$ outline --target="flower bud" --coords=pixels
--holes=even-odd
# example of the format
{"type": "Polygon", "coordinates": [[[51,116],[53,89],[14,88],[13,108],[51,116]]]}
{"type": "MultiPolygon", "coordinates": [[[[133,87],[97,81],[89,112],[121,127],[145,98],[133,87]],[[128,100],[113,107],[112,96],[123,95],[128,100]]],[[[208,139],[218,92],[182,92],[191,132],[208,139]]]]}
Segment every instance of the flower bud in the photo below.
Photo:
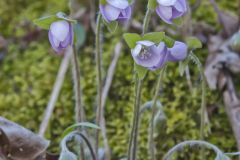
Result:
{"type": "Polygon", "coordinates": [[[186,0],[157,0],[158,5],[156,9],[156,11],[160,18],[164,21],[169,24],[172,24],[172,21],[177,18],[183,16],[187,11],[187,5],[186,0]]]}
{"type": "Polygon", "coordinates": [[[69,46],[73,44],[73,28],[71,23],[63,20],[61,21],[57,21],[52,23],[49,30],[48,37],[49,35],[49,40],[53,49],[57,52],[59,53],[60,52],[69,46]]]}
{"type": "Polygon", "coordinates": [[[100,11],[103,17],[107,22],[118,21],[124,21],[128,20],[131,16],[132,10],[130,5],[128,1],[129,0],[105,0],[108,2],[104,5],[100,5],[100,11]]]}

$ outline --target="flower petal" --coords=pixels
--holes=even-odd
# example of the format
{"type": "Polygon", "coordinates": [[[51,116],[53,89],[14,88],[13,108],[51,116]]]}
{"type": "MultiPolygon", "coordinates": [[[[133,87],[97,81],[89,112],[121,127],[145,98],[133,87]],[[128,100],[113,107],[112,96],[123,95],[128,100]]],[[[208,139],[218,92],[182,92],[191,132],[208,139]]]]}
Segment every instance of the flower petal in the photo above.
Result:
{"type": "Polygon", "coordinates": [[[133,57],[137,57],[139,55],[142,48],[143,47],[139,44],[138,43],[134,49],[132,49],[132,53],[133,57]]]}
{"type": "Polygon", "coordinates": [[[103,16],[104,19],[108,22],[112,21],[117,20],[118,16],[119,17],[121,10],[112,6],[107,4],[108,5],[102,6],[104,5],[100,5],[100,11],[103,16]]]}
{"type": "Polygon", "coordinates": [[[166,6],[170,6],[174,5],[177,0],[157,0],[157,2],[161,5],[166,6]]]}
{"type": "Polygon", "coordinates": [[[108,4],[109,4],[116,8],[121,9],[126,9],[129,5],[128,0],[107,0],[108,4]]]}
{"type": "Polygon", "coordinates": [[[74,36],[73,32],[73,28],[71,24],[69,22],[69,33],[67,37],[64,41],[60,43],[60,45],[62,48],[66,48],[68,45],[72,45],[73,43],[73,36],[74,36]]]}
{"type": "Polygon", "coordinates": [[[139,41],[136,43],[144,46],[149,47],[155,44],[153,43],[155,42],[153,42],[146,40],[142,40],[144,41],[139,41]]]}
{"type": "Polygon", "coordinates": [[[165,44],[166,43],[161,42],[158,46],[158,49],[161,50],[160,56],[159,58],[159,62],[155,65],[154,66],[149,68],[151,70],[155,70],[160,68],[164,66],[164,65],[167,61],[167,59],[169,52],[165,44]]]}
{"type": "Polygon", "coordinates": [[[49,30],[48,35],[50,43],[52,47],[56,52],[60,52],[61,50],[59,48],[60,41],[59,41],[56,39],[54,37],[51,32],[51,30],[49,30]]]}
{"type": "Polygon", "coordinates": [[[156,11],[160,18],[164,21],[169,24],[172,24],[172,20],[173,12],[172,7],[161,6],[159,5],[156,9],[156,11]]]}
{"type": "Polygon", "coordinates": [[[50,30],[55,40],[56,38],[59,41],[64,41],[68,35],[69,31],[69,23],[66,21],[56,21],[58,22],[53,22],[50,27],[50,30]]]}
{"type": "Polygon", "coordinates": [[[127,9],[121,10],[120,16],[117,18],[120,20],[126,20],[130,18],[132,13],[132,9],[130,5],[129,7],[125,8],[127,9]]]}
{"type": "Polygon", "coordinates": [[[135,47],[136,48],[132,50],[132,55],[134,59],[137,64],[147,68],[152,68],[156,66],[159,62],[161,58],[161,55],[164,49],[164,47],[158,47],[154,45],[148,48],[145,54],[143,55],[142,56],[140,52],[142,48],[142,46],[140,49],[139,45],[141,44],[139,44],[135,47]]]}
{"type": "Polygon", "coordinates": [[[187,45],[185,43],[177,41],[175,41],[175,43],[173,47],[173,48],[168,49],[170,50],[170,54],[168,56],[168,61],[174,61],[172,62],[180,61],[186,58],[187,54],[187,45]]]}

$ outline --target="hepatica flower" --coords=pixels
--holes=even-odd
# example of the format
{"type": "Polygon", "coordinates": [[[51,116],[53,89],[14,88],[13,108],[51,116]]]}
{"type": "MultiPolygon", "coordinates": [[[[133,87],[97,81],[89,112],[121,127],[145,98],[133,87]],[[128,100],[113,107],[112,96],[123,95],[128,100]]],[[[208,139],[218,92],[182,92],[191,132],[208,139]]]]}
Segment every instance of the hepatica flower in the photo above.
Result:
{"type": "Polygon", "coordinates": [[[187,54],[187,48],[186,44],[178,41],[177,40],[172,48],[167,48],[167,47],[164,42],[161,42],[158,44],[157,45],[153,42],[145,40],[142,41],[140,41],[136,42],[136,44],[135,48],[131,51],[134,61],[139,65],[149,69],[150,70],[155,70],[160,68],[163,67],[166,62],[171,61],[173,62],[180,61],[186,58],[187,54]]]}
{"type": "Polygon", "coordinates": [[[60,52],[69,46],[73,44],[73,27],[71,23],[64,20],[60,20],[60,21],[53,22],[50,26],[49,33],[48,32],[49,40],[50,42],[52,47],[55,51],[59,53],[60,52]]]}
{"type": "Polygon", "coordinates": [[[156,9],[157,14],[159,15],[162,20],[169,24],[172,24],[172,21],[177,18],[183,16],[187,11],[187,7],[186,0],[157,0],[157,3],[158,5],[156,9]]]}
{"type": "Polygon", "coordinates": [[[131,15],[132,11],[131,7],[128,1],[129,0],[106,0],[106,4],[102,5],[101,3],[100,7],[100,11],[103,17],[107,22],[118,21],[125,21],[129,19],[131,15]]]}

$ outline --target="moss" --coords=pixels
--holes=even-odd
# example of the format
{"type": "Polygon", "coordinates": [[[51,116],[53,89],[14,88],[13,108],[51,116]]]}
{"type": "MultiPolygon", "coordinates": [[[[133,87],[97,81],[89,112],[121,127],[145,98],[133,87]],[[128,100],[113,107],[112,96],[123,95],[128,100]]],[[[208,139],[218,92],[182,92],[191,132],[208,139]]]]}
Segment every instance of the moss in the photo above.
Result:
{"type": "MultiPolygon", "coordinates": [[[[37,132],[46,106],[48,102],[61,59],[62,58],[53,54],[47,41],[46,36],[42,36],[38,41],[32,41],[26,48],[22,48],[22,44],[19,40],[9,44],[7,55],[0,65],[0,86],[1,90],[0,95],[0,109],[1,115],[11,120],[15,121],[32,130],[37,132]]],[[[160,134],[156,139],[158,151],[158,156],[161,157],[167,150],[180,141],[199,138],[199,112],[201,100],[200,95],[199,73],[194,65],[190,65],[190,68],[194,90],[190,91],[185,78],[179,76],[178,68],[178,64],[170,64],[165,76],[160,98],[167,116],[167,126],[165,134],[160,134]]],[[[132,119],[134,98],[133,95],[133,65],[131,56],[128,49],[124,48],[119,61],[110,91],[106,105],[106,114],[109,142],[116,160],[126,155],[128,139],[132,119]]],[[[44,0],[36,2],[32,0],[2,0],[0,3],[0,12],[1,22],[0,29],[6,38],[18,38],[24,35],[29,31],[20,25],[24,22],[30,23],[33,18],[39,17],[44,13],[51,13],[59,11],[67,11],[67,1],[44,0]]],[[[69,69],[63,87],[47,132],[46,137],[52,141],[50,150],[56,153],[59,149],[58,147],[60,140],[60,136],[63,130],[74,121],[74,107],[72,87],[71,73],[69,69]]],[[[210,117],[210,121],[211,133],[208,133],[206,139],[226,151],[234,151],[236,144],[221,101],[218,94],[214,91],[207,90],[207,104],[210,106],[218,104],[219,108],[216,108],[210,117]]],[[[80,56],[81,65],[83,100],[88,116],[88,121],[94,122],[96,86],[95,83],[96,75],[95,70],[94,51],[93,38],[89,38],[86,44],[79,54],[80,56]]],[[[146,160],[148,156],[147,137],[150,113],[146,113],[143,117],[140,130],[139,145],[139,159],[146,160]]],[[[216,14],[210,6],[208,1],[203,1],[203,5],[194,14],[194,21],[203,20],[217,28],[216,14]]],[[[105,71],[111,60],[113,48],[118,41],[121,34],[117,33],[118,37],[108,33],[104,37],[105,43],[103,57],[104,60],[103,67],[105,71]]],[[[156,73],[149,73],[147,79],[144,83],[142,102],[150,101],[153,94],[156,81],[156,73]]],[[[230,3],[226,0],[220,2],[222,8],[235,11],[236,7],[236,0],[230,3]]],[[[206,49],[197,54],[203,62],[207,55],[206,49]]],[[[142,20],[141,13],[136,13],[136,19],[142,20]]],[[[196,159],[196,154],[192,157],[187,154],[189,158],[196,159]]],[[[88,37],[93,37],[92,33],[88,33],[88,37]]],[[[48,35],[43,30],[42,35],[48,35]]],[[[144,9],[144,5],[139,7],[144,9]]],[[[31,24],[30,28],[35,28],[31,24]]]]}

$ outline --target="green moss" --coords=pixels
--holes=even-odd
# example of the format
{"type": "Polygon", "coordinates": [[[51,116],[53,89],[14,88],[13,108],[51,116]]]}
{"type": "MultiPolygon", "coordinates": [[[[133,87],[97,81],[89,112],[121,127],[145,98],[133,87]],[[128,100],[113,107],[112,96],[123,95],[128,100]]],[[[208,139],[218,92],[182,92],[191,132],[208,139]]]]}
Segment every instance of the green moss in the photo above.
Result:
{"type": "MultiPolygon", "coordinates": [[[[48,102],[58,69],[62,58],[53,54],[47,41],[47,32],[43,31],[42,36],[38,41],[33,41],[25,48],[22,47],[22,43],[17,40],[13,43],[10,42],[6,56],[0,65],[0,109],[1,115],[11,120],[15,121],[32,130],[37,132],[46,106],[48,102]]],[[[159,158],[169,149],[177,143],[186,140],[199,138],[200,119],[199,112],[201,101],[201,94],[199,80],[199,74],[195,65],[190,65],[193,86],[193,90],[190,91],[185,77],[179,77],[178,64],[170,64],[162,87],[161,95],[159,99],[162,103],[167,117],[167,124],[166,133],[159,135],[156,139],[159,158]]],[[[130,50],[125,46],[118,64],[106,105],[107,132],[109,140],[115,159],[126,156],[127,147],[133,112],[133,105],[134,101],[133,90],[133,62],[130,54],[130,50]]],[[[0,29],[6,38],[18,38],[26,34],[29,30],[22,26],[23,22],[30,23],[32,19],[39,17],[45,13],[54,13],[60,10],[67,11],[67,1],[43,0],[45,1],[21,0],[2,0],[0,3],[0,12],[1,22],[0,29]]],[[[59,150],[60,135],[64,129],[74,121],[74,106],[72,88],[71,71],[69,69],[59,98],[47,132],[46,137],[52,141],[50,148],[51,151],[56,152],[59,150]]],[[[95,82],[96,78],[95,68],[93,34],[88,32],[88,38],[87,43],[79,53],[80,57],[81,65],[83,101],[88,117],[88,121],[94,122],[94,118],[96,106],[95,102],[96,86],[95,82]]],[[[217,92],[207,90],[207,103],[210,107],[217,104],[219,106],[210,116],[210,121],[211,133],[207,133],[207,140],[217,145],[225,151],[234,151],[236,144],[221,101],[217,92]]],[[[112,58],[112,53],[114,46],[122,36],[120,32],[113,35],[108,33],[104,35],[103,61],[104,75],[106,75],[106,70],[112,58]]],[[[150,119],[150,113],[146,112],[142,118],[139,140],[139,160],[146,160],[148,156],[147,138],[148,127],[150,119]]],[[[203,1],[203,5],[194,14],[194,21],[203,20],[212,25],[218,28],[216,14],[210,6],[208,1],[203,1]]],[[[156,73],[149,73],[144,85],[142,103],[149,101],[153,94],[156,81],[156,73]]],[[[221,8],[227,9],[233,12],[236,10],[236,0],[230,3],[226,0],[221,0],[221,8]]],[[[145,6],[142,5],[135,15],[136,19],[141,21],[143,12],[145,6]]],[[[207,55],[206,49],[197,52],[197,54],[203,62],[207,55]]],[[[186,157],[196,160],[197,156],[191,156],[187,153],[186,157]]],[[[30,24],[30,29],[36,27],[30,24]]]]}

